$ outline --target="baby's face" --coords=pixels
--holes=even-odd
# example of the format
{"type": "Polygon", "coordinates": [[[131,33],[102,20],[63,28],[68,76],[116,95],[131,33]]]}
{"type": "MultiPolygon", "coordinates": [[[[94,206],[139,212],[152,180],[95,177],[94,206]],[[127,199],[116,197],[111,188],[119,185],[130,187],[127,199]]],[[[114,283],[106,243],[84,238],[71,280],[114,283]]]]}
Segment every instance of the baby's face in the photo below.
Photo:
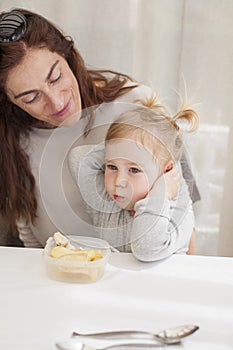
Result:
{"type": "Polygon", "coordinates": [[[161,170],[157,161],[154,156],[139,143],[132,139],[117,139],[106,142],[106,147],[105,162],[106,166],[105,171],[105,187],[110,197],[122,208],[130,211],[133,210],[136,202],[146,197],[152,186],[161,173],[161,170]]]}

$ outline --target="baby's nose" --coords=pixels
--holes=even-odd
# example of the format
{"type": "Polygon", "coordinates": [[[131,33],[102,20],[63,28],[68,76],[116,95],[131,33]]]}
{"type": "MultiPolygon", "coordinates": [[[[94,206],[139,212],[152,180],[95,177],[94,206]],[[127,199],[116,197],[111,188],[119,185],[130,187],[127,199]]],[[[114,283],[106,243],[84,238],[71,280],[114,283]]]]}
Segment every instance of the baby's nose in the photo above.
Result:
{"type": "Polygon", "coordinates": [[[128,183],[128,182],[124,177],[120,176],[119,175],[116,179],[115,185],[117,186],[115,187],[126,187],[128,183]]]}

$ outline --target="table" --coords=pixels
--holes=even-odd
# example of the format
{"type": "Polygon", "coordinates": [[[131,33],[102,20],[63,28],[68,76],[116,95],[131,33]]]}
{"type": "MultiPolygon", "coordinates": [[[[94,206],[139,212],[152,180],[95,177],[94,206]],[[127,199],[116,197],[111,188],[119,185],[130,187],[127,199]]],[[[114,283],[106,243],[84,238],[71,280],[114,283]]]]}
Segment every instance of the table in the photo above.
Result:
{"type": "Polygon", "coordinates": [[[233,350],[233,258],[175,255],[160,262],[148,263],[141,263],[135,260],[131,254],[121,253],[112,253],[105,275],[100,281],[90,284],[72,284],[55,281],[47,277],[43,260],[43,250],[39,249],[0,247],[0,274],[1,278],[0,293],[0,349],[7,350],[56,350],[55,342],[69,338],[73,330],[81,332],[92,332],[119,329],[138,329],[156,332],[168,327],[172,327],[182,324],[196,324],[201,327],[196,333],[185,339],[180,346],[169,346],[169,350],[185,349],[192,350],[233,350]]]}

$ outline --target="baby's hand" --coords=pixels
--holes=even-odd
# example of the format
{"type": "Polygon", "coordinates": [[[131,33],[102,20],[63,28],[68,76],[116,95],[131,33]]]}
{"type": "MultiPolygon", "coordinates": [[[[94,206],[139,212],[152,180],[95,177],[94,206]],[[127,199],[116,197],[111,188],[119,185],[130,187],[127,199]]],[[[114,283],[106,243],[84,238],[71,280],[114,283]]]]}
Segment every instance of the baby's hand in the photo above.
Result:
{"type": "Polygon", "coordinates": [[[174,167],[173,169],[163,175],[165,179],[166,187],[167,198],[170,200],[177,196],[180,186],[180,175],[176,168],[174,167]]]}
{"type": "Polygon", "coordinates": [[[148,197],[164,197],[168,199],[169,200],[173,199],[177,194],[179,190],[180,184],[180,177],[179,173],[175,167],[173,169],[167,172],[162,175],[156,180],[148,194],[148,197]]]}

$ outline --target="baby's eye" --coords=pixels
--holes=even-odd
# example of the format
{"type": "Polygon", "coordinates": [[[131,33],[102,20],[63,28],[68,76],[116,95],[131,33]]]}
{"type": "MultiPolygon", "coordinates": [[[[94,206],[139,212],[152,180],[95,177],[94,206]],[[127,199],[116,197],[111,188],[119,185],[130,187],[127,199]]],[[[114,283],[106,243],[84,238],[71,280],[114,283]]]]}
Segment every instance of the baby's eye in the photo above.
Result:
{"type": "Polygon", "coordinates": [[[115,165],[111,164],[107,164],[106,167],[108,169],[113,171],[117,170],[117,167],[115,165]]]}
{"type": "Polygon", "coordinates": [[[131,173],[135,174],[141,172],[141,170],[135,167],[131,167],[130,170],[131,173]]]}

